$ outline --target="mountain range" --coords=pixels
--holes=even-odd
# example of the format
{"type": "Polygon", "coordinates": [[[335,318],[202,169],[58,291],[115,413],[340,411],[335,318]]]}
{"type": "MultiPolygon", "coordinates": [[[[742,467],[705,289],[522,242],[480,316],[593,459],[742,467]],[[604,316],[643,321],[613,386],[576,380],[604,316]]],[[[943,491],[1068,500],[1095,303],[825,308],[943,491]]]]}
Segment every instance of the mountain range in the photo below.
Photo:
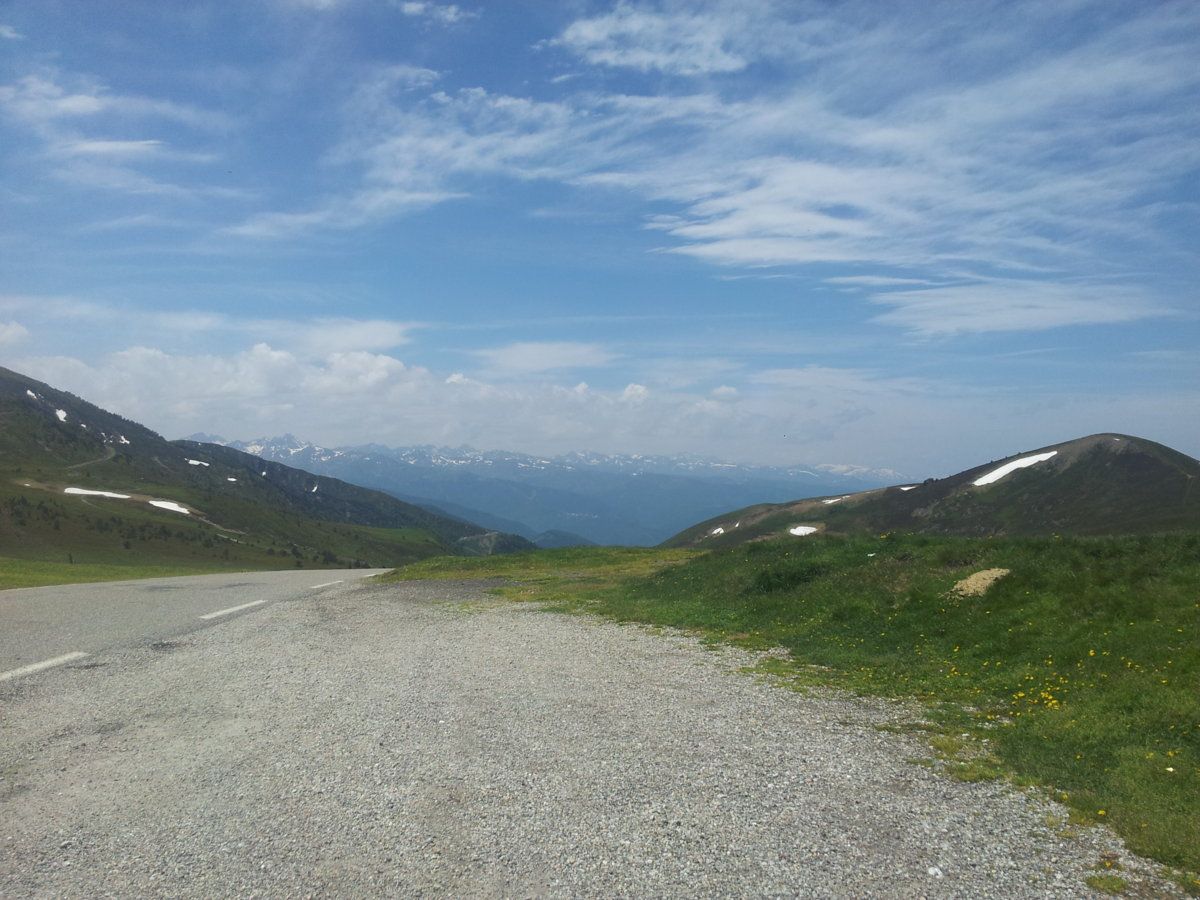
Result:
{"type": "Polygon", "coordinates": [[[845,465],[766,467],[733,464],[691,455],[665,456],[622,455],[579,452],[545,458],[516,452],[425,446],[389,447],[377,444],[326,448],[290,435],[246,441],[229,441],[213,435],[196,434],[191,439],[224,445],[262,457],[386,492],[398,498],[495,529],[521,535],[544,547],[574,544],[654,545],[694,522],[738,505],[832,492],[862,491],[900,478],[896,472],[845,465]]]}
{"type": "Polygon", "coordinates": [[[406,503],[387,494],[318,475],[231,448],[188,441],[168,441],[152,431],[65,392],[0,367],[0,555],[30,559],[58,559],[70,553],[72,560],[110,562],[125,557],[193,565],[241,565],[252,567],[287,565],[394,565],[438,554],[472,555],[533,548],[528,541],[406,503]]]}
{"type": "Polygon", "coordinates": [[[827,533],[876,533],[892,531],[973,536],[1098,535],[1200,530],[1200,461],[1160,444],[1130,435],[1103,433],[1055,444],[977,466],[946,478],[853,493],[827,495],[783,503],[753,505],[702,521],[665,542],[669,547],[725,547],[763,538],[827,533]]]}

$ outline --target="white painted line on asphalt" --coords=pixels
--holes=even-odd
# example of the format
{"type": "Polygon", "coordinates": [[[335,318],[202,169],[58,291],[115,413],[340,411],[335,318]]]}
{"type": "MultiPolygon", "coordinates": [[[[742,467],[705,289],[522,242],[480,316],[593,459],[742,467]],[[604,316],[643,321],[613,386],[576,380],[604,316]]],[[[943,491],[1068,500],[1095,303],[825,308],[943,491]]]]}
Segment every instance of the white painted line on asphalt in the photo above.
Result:
{"type": "Polygon", "coordinates": [[[341,580],[336,580],[334,581],[328,582],[312,586],[310,589],[314,589],[321,588],[344,582],[341,580]]]}
{"type": "Polygon", "coordinates": [[[0,682],[5,681],[51,668],[86,657],[90,654],[77,651],[5,672],[0,674],[0,682]]]}
{"type": "Polygon", "coordinates": [[[216,618],[263,604],[269,602],[266,600],[258,600],[206,614],[199,616],[200,619],[207,620],[216,618]]]}

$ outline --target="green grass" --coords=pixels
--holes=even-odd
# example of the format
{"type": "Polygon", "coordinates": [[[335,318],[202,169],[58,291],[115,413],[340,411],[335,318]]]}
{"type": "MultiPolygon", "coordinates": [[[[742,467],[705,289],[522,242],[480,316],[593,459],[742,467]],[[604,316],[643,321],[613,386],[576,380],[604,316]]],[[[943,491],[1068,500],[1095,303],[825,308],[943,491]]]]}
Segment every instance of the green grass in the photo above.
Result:
{"type": "Polygon", "coordinates": [[[548,601],[560,608],[600,613],[618,620],[681,627],[748,646],[788,648],[793,675],[864,693],[921,699],[948,734],[968,734],[970,746],[941,748],[958,777],[979,778],[1005,773],[1019,782],[1046,785],[1073,809],[1076,822],[1107,822],[1138,852],[1195,873],[1200,867],[1200,534],[1149,537],[985,539],[916,536],[818,537],[747,544],[730,550],[690,556],[679,551],[636,551],[595,548],[529,554],[492,560],[436,560],[405,568],[394,577],[507,577],[518,583],[504,590],[512,598],[548,601]],[[1012,570],[982,597],[959,598],[950,590],[958,579],[992,566],[1012,570]]]}
{"type": "Polygon", "coordinates": [[[236,567],[214,563],[207,565],[158,565],[83,563],[76,564],[0,557],[0,590],[61,584],[179,576],[242,570],[236,567]]]}
{"type": "Polygon", "coordinates": [[[1087,875],[1085,879],[1086,883],[1095,890],[1112,895],[1121,895],[1128,886],[1128,882],[1123,878],[1117,875],[1109,873],[1087,875]]]}

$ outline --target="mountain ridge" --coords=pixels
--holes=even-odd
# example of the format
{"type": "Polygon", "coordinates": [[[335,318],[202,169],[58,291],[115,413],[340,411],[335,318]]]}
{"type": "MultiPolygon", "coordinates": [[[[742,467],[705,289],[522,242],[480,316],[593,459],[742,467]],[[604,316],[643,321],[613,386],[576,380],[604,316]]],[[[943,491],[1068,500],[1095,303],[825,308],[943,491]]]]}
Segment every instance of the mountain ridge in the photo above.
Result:
{"type": "Polygon", "coordinates": [[[699,522],[664,542],[664,546],[727,546],[790,533],[798,537],[822,531],[845,533],[893,530],[966,536],[1141,533],[1200,528],[1200,462],[1174,449],[1139,437],[1112,432],[1090,435],[979,464],[948,477],[860,492],[742,508],[699,522]]]}
{"type": "Polygon", "coordinates": [[[294,564],[398,564],[438,553],[469,554],[532,548],[532,543],[509,535],[496,535],[477,525],[437,514],[382,493],[224,447],[188,441],[171,442],[147,428],[22,374],[0,367],[0,527],[5,555],[41,558],[151,558],[206,562],[243,560],[254,567],[270,566],[281,554],[294,564]]]}
{"type": "Polygon", "coordinates": [[[603,454],[581,451],[552,456],[423,445],[393,448],[378,444],[328,448],[288,435],[247,441],[224,441],[228,446],[384,491],[402,499],[496,526],[499,522],[532,540],[549,532],[558,547],[563,532],[581,538],[583,543],[653,545],[694,521],[741,503],[837,490],[858,490],[883,483],[880,473],[893,471],[841,465],[766,467],[726,463],[687,453],[672,457],[634,454],[603,454]]]}

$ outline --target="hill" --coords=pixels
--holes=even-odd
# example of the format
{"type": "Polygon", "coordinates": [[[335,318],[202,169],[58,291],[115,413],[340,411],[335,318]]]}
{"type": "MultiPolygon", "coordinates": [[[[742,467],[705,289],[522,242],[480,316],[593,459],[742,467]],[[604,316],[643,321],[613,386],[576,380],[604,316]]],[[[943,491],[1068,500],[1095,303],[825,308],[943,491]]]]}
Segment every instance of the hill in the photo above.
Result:
{"type": "Polygon", "coordinates": [[[407,503],[388,495],[270,461],[230,448],[190,441],[170,442],[143,426],[10,370],[0,368],[0,551],[8,558],[86,563],[230,567],[396,565],[437,554],[475,554],[532,548],[531,543],[512,535],[496,535],[479,526],[407,503]]]}
{"type": "MultiPolygon", "coordinates": [[[[496,529],[515,532],[541,544],[540,534],[567,532],[572,543],[653,545],[693,522],[744,504],[832,492],[859,491],[885,483],[897,474],[841,465],[777,467],[736,465],[691,455],[661,456],[577,453],[546,458],[508,451],[481,451],[466,447],[389,447],[377,444],[327,448],[287,435],[227,445],[273,460],[387,492],[406,501],[444,511],[496,529]]],[[[195,437],[219,441],[209,434],[195,437]]]]}
{"type": "Polygon", "coordinates": [[[665,546],[730,546],[757,539],[791,533],[800,536],[823,531],[846,534],[896,531],[967,536],[1110,535],[1200,529],[1200,461],[1160,444],[1133,436],[1109,433],[1088,436],[980,465],[946,478],[855,493],[752,506],[701,522],[665,542],[665,546]]]}

